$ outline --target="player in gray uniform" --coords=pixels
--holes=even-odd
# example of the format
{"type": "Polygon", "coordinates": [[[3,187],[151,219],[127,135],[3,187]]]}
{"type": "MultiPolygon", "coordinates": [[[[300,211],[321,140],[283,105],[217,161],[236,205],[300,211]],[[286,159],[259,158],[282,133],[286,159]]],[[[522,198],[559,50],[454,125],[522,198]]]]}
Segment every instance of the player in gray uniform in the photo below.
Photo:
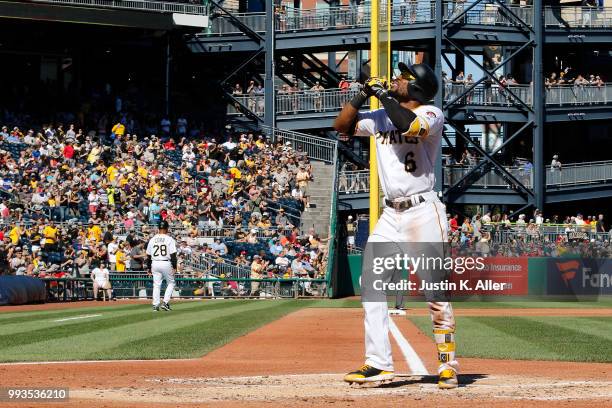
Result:
{"type": "MultiPolygon", "coordinates": [[[[361,92],[345,105],[334,123],[335,130],[353,136],[375,136],[378,171],[385,198],[385,208],[368,240],[368,245],[375,243],[443,243],[448,241],[447,231],[446,210],[433,189],[435,184],[434,166],[439,150],[444,124],[443,112],[428,102],[436,95],[439,86],[436,74],[425,64],[416,64],[409,67],[399,62],[400,75],[393,80],[389,90],[382,81],[376,78],[369,79],[361,92]],[[359,112],[360,107],[371,96],[377,97],[384,108],[368,112],[359,112]]],[[[364,300],[366,360],[361,368],[345,376],[345,381],[361,383],[393,379],[394,374],[389,332],[388,307],[386,302],[364,300]]],[[[439,388],[456,388],[458,384],[457,378],[458,364],[455,358],[455,320],[450,302],[430,300],[428,304],[432,320],[439,361],[439,388]]]]}
{"type": "Polygon", "coordinates": [[[169,303],[175,286],[174,275],[177,265],[177,256],[176,241],[167,234],[169,227],[168,222],[162,220],[159,224],[159,232],[150,239],[147,246],[146,253],[149,259],[151,267],[151,272],[153,276],[153,310],[156,311],[162,310],[167,311],[171,310],[169,303]],[[165,280],[167,285],[164,295],[163,303],[160,306],[160,296],[162,280],[165,280]]]}

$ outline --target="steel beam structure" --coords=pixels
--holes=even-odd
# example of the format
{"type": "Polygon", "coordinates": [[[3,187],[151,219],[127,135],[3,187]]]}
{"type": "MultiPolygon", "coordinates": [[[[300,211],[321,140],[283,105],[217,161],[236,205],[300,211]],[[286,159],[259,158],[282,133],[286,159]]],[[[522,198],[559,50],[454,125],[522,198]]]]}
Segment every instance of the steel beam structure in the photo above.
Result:
{"type": "MultiPolygon", "coordinates": [[[[543,45],[548,42],[573,44],[607,42],[612,38],[612,31],[593,27],[586,30],[577,26],[567,30],[551,26],[545,31],[545,12],[542,0],[534,0],[532,8],[512,7],[505,0],[475,0],[453,10],[444,9],[461,3],[432,0],[435,5],[429,18],[412,24],[393,24],[391,37],[394,48],[427,52],[428,58],[440,78],[444,60],[456,71],[464,70],[465,59],[483,71],[485,77],[447,96],[440,92],[435,99],[436,105],[442,107],[449,127],[455,129],[455,149],[461,149],[467,145],[485,159],[459,181],[450,186],[443,186],[441,159],[435,166],[437,185],[448,202],[457,204],[480,202],[486,196],[486,202],[540,208],[546,203],[561,199],[559,195],[547,190],[545,185],[543,128],[546,122],[612,119],[612,109],[604,105],[545,105],[543,77],[543,45]],[[527,141],[533,148],[533,183],[525,185],[508,171],[499,156],[506,153],[517,140],[527,141]],[[489,152],[482,148],[463,130],[468,124],[503,124],[504,141],[501,146],[489,152]],[[511,72],[513,61],[524,57],[527,52],[531,55],[532,92],[523,87],[504,87],[497,76],[511,72]],[[507,181],[508,188],[491,189],[485,193],[474,187],[475,182],[489,172],[495,172],[507,181]],[[473,56],[485,54],[484,46],[497,45],[503,47],[503,62],[487,68],[473,56]],[[496,86],[498,99],[489,104],[486,94],[488,83],[496,86]],[[455,54],[455,62],[451,63],[445,54],[455,54]],[[480,96],[475,104],[470,97],[474,95],[480,96]]],[[[370,37],[368,24],[359,26],[335,25],[337,17],[331,16],[327,26],[314,29],[298,25],[292,29],[276,20],[274,5],[267,5],[264,24],[256,23],[251,30],[243,21],[254,21],[243,15],[232,16],[219,7],[220,15],[236,27],[225,34],[207,33],[192,37],[188,44],[194,48],[200,41],[201,52],[232,52],[249,49],[265,63],[265,118],[248,112],[244,97],[239,101],[228,98],[256,122],[263,121],[270,126],[289,129],[329,128],[337,112],[327,108],[325,112],[303,111],[296,114],[275,115],[274,80],[278,78],[290,85],[296,76],[305,86],[312,86],[317,79],[327,88],[337,86],[336,64],[328,66],[314,57],[314,52],[325,52],[333,57],[335,52],[357,50],[360,59],[360,50],[369,49],[370,37]]],[[[452,146],[450,139],[445,135],[446,146],[452,146]]]]}
{"type": "Polygon", "coordinates": [[[532,35],[535,44],[533,48],[533,85],[534,92],[533,105],[533,109],[530,113],[530,119],[534,121],[533,133],[534,175],[534,182],[535,204],[536,208],[543,209],[545,201],[545,174],[544,151],[544,117],[545,113],[544,98],[543,42],[544,38],[543,34],[544,26],[543,0],[533,0],[534,13],[533,18],[534,29],[532,35]]]}
{"type": "Polygon", "coordinates": [[[274,78],[275,78],[275,62],[274,58],[275,46],[275,3],[268,0],[266,3],[266,30],[265,53],[265,84],[264,88],[265,110],[264,124],[270,128],[274,128],[276,125],[276,110],[274,78]]]}
{"type": "MultiPolygon", "coordinates": [[[[500,198],[502,202],[542,208],[545,200],[543,150],[543,126],[544,114],[542,61],[543,19],[542,0],[534,0],[534,17],[531,23],[523,20],[501,0],[475,0],[460,12],[456,12],[443,24],[440,36],[443,50],[452,50],[478,67],[484,73],[483,77],[453,96],[442,105],[448,124],[464,142],[465,146],[477,151],[483,160],[458,181],[444,190],[443,194],[448,203],[467,204],[477,198],[470,187],[489,172],[495,172],[505,179],[509,187],[500,198]],[[533,169],[535,176],[534,188],[528,188],[511,174],[499,160],[496,155],[518,138],[523,138],[531,136],[534,147],[533,169]],[[535,91],[531,100],[524,100],[514,91],[508,87],[504,87],[498,76],[515,58],[526,50],[530,50],[533,56],[533,87],[535,91]],[[523,125],[511,135],[506,137],[502,145],[489,153],[462,131],[466,124],[505,123],[522,123],[523,125]],[[490,27],[466,24],[470,10],[474,10],[486,4],[491,4],[513,24],[491,34],[490,27]],[[495,107],[491,106],[477,107],[464,106],[460,102],[473,93],[475,89],[483,83],[494,84],[503,90],[506,106],[495,107]],[[472,55],[474,46],[485,46],[492,44],[506,46],[506,58],[499,64],[491,69],[478,62],[472,55]]],[[[443,6],[443,2],[438,0],[436,5],[443,6]]]]}

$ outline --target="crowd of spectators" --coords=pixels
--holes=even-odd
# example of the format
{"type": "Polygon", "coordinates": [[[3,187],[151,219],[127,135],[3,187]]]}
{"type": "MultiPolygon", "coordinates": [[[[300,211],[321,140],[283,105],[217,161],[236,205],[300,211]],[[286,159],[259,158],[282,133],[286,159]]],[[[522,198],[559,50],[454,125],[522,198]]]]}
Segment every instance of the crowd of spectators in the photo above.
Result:
{"type": "Polygon", "coordinates": [[[572,68],[568,67],[558,73],[556,72],[552,72],[545,78],[545,85],[549,88],[556,85],[559,86],[566,86],[583,87],[587,86],[594,87],[602,87],[605,83],[600,75],[592,73],[583,75],[583,74],[575,72],[572,68]]]}
{"type": "MultiPolygon", "coordinates": [[[[276,91],[276,109],[279,114],[296,114],[300,111],[308,111],[321,112],[331,109],[335,110],[348,100],[353,93],[361,89],[362,85],[358,81],[341,77],[337,87],[325,87],[322,82],[316,81],[310,86],[304,83],[280,84],[276,91]]],[[[265,91],[262,84],[250,79],[247,86],[243,87],[241,83],[236,83],[230,92],[232,96],[252,112],[259,116],[263,116],[265,104],[265,91]]],[[[237,112],[243,112],[237,102],[234,107],[237,112]]]]}
{"type": "Polygon", "coordinates": [[[503,256],[560,256],[568,252],[591,256],[612,256],[612,247],[611,243],[612,231],[608,227],[603,215],[593,216],[584,216],[579,213],[574,216],[544,218],[543,213],[536,209],[531,218],[527,218],[526,214],[520,214],[514,223],[507,214],[477,214],[471,217],[464,217],[461,224],[457,213],[453,216],[448,215],[449,235],[450,243],[456,248],[474,251],[490,256],[498,255],[503,256]]]}
{"type": "Polygon", "coordinates": [[[292,277],[319,277],[325,271],[325,246],[314,232],[302,235],[299,231],[301,213],[308,210],[308,184],[312,177],[308,157],[299,149],[294,149],[290,142],[268,140],[264,134],[226,130],[222,139],[207,137],[193,139],[185,132],[187,123],[180,118],[173,124],[166,120],[160,123],[161,134],[142,137],[129,133],[125,124],[120,120],[112,124],[108,137],[84,131],[70,123],[67,127],[49,124],[23,131],[18,127],[3,126],[0,135],[0,269],[12,274],[88,276],[96,267],[107,267],[113,272],[146,270],[145,244],[160,219],[168,220],[179,243],[183,273],[194,276],[213,273],[202,268],[204,258],[232,261],[267,259],[276,268],[267,268],[261,273],[292,277]],[[212,243],[211,235],[219,238],[212,243]]]}

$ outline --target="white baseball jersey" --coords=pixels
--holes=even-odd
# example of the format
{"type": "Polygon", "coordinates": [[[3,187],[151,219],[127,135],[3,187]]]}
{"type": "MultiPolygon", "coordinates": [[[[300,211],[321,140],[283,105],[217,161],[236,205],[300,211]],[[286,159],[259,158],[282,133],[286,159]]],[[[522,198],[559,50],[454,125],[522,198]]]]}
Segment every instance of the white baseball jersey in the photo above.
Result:
{"type": "Polygon", "coordinates": [[[393,124],[384,109],[359,113],[355,136],[365,136],[374,135],[376,139],[378,167],[378,171],[382,189],[386,198],[391,200],[431,191],[435,185],[434,165],[438,154],[444,123],[443,113],[440,109],[432,105],[422,105],[413,110],[415,114],[426,121],[429,126],[429,136],[423,140],[412,137],[403,137],[393,124]]]}
{"type": "Polygon", "coordinates": [[[112,242],[108,244],[107,248],[108,258],[108,262],[111,263],[116,263],[116,253],[119,247],[117,243],[113,242],[112,242]]]}
{"type": "Polygon", "coordinates": [[[160,261],[171,261],[171,255],[177,252],[176,245],[176,241],[171,237],[165,234],[155,234],[150,240],[147,246],[146,254],[150,256],[153,262],[160,261]]]}
{"type": "Polygon", "coordinates": [[[95,281],[101,284],[105,283],[109,278],[109,270],[106,268],[94,268],[92,272],[95,281]]]}

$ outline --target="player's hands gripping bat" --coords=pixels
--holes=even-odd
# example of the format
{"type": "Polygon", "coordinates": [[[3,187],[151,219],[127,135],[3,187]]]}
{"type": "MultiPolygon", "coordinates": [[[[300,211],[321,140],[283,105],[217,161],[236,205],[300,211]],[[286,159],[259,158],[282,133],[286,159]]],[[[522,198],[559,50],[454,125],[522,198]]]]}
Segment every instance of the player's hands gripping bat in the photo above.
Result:
{"type": "Polygon", "coordinates": [[[380,99],[383,96],[388,92],[387,85],[386,81],[379,78],[369,78],[364,85],[364,89],[365,93],[369,96],[374,96],[380,99]]]}

